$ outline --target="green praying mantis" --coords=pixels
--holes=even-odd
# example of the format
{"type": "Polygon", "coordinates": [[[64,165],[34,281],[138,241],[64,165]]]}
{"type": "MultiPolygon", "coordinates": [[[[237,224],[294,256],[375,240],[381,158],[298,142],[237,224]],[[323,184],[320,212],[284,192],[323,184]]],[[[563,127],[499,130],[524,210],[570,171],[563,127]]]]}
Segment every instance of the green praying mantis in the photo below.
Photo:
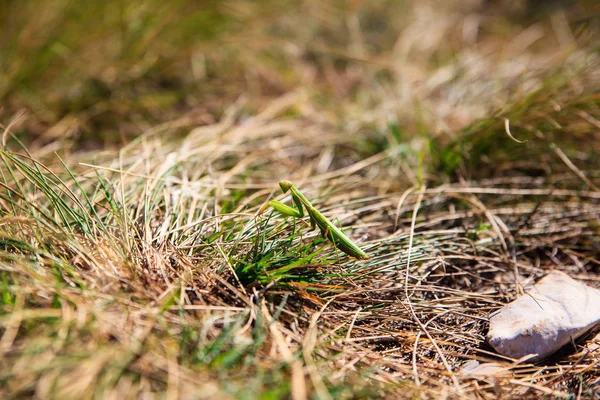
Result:
{"type": "Polygon", "coordinates": [[[285,180],[278,183],[283,193],[291,192],[292,198],[298,209],[297,210],[278,201],[274,200],[267,203],[261,210],[261,212],[268,206],[270,206],[283,215],[299,218],[304,217],[304,209],[306,209],[311,225],[313,229],[318,226],[323,236],[327,238],[340,250],[352,257],[359,259],[369,259],[369,256],[362,250],[337,227],[311,204],[309,200],[289,181],[285,180]]]}

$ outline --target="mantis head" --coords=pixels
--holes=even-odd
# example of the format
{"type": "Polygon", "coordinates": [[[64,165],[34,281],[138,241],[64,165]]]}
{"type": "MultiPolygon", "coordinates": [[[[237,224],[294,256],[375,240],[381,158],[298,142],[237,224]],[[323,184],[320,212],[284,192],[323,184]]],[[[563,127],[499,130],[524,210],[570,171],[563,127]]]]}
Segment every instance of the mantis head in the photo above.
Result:
{"type": "Polygon", "coordinates": [[[279,182],[279,185],[284,194],[285,193],[293,186],[292,182],[285,180],[279,182]]]}

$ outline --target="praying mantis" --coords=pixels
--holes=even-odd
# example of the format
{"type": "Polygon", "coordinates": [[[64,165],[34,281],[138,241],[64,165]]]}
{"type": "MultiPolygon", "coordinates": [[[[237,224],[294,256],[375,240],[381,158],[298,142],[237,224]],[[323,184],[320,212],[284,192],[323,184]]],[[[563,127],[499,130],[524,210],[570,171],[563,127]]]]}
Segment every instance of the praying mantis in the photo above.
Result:
{"type": "Polygon", "coordinates": [[[304,209],[306,209],[311,225],[313,229],[318,226],[321,232],[322,236],[328,238],[337,248],[350,256],[360,260],[365,259],[369,259],[369,256],[362,250],[337,227],[311,204],[309,200],[289,181],[283,180],[278,183],[283,193],[291,192],[292,198],[298,209],[297,210],[278,201],[274,200],[267,203],[261,210],[261,212],[268,206],[270,206],[283,215],[299,218],[304,217],[304,209]]]}

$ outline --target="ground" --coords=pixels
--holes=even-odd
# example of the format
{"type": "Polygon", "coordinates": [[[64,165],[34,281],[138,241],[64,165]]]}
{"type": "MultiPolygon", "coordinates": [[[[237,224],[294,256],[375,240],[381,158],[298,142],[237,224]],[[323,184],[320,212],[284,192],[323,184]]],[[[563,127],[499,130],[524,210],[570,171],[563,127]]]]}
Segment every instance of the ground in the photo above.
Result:
{"type": "Polygon", "coordinates": [[[485,342],[489,314],[523,293],[523,286],[557,269],[593,287],[600,287],[600,10],[595,1],[470,1],[399,0],[205,1],[111,0],[100,2],[9,0],[0,3],[0,158],[0,398],[192,398],[196,399],[315,398],[592,398],[600,396],[600,353],[593,332],[549,359],[535,364],[502,358],[485,342]],[[308,218],[286,218],[265,205],[274,198],[292,205],[277,183],[288,179],[370,256],[369,260],[352,259],[311,229],[308,218]],[[499,363],[506,370],[477,379],[460,371],[470,360],[499,363]]]}

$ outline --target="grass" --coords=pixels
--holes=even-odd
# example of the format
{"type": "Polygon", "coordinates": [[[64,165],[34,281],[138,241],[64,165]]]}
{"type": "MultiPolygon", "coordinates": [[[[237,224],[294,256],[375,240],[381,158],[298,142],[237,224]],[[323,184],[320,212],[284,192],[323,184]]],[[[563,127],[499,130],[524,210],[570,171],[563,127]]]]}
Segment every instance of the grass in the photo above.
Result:
{"type": "Polygon", "coordinates": [[[47,3],[6,1],[0,4],[0,23],[4,31],[0,51],[0,119],[3,135],[0,172],[0,397],[5,398],[320,398],[480,398],[597,397],[600,372],[594,334],[549,359],[533,365],[502,358],[485,342],[488,314],[518,296],[523,282],[536,280],[555,268],[598,288],[600,246],[600,164],[597,8],[593,2],[550,3],[543,7],[505,2],[478,4],[396,1],[207,2],[203,8],[184,0],[165,7],[162,2],[113,0],[95,6],[69,1],[47,3]],[[282,179],[292,180],[320,211],[338,223],[371,256],[366,262],[349,259],[304,223],[259,210],[271,199],[288,200],[276,184],[282,179]],[[494,361],[510,372],[478,380],[459,371],[469,360],[494,361]],[[506,134],[505,118],[516,140],[506,134]]]}

